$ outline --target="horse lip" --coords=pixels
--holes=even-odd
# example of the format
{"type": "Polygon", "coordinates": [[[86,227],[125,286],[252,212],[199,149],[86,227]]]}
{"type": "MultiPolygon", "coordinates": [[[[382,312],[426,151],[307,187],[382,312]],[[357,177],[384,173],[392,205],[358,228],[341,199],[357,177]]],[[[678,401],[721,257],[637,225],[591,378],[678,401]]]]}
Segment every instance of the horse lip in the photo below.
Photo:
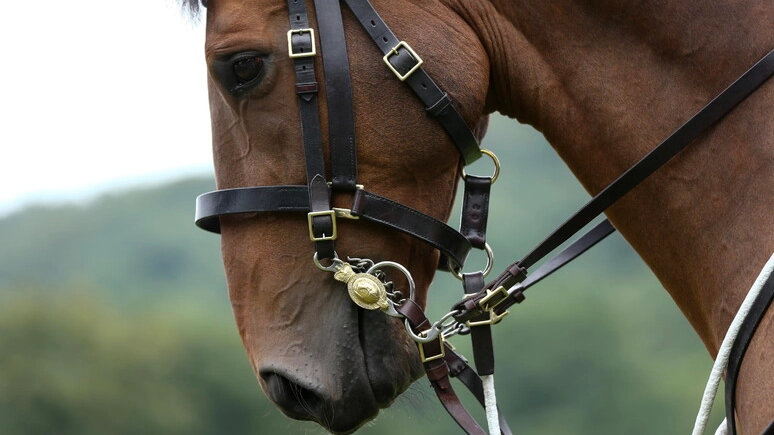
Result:
{"type": "Polygon", "coordinates": [[[405,372],[394,364],[390,366],[377,366],[375,357],[381,356],[380,352],[385,352],[393,362],[400,361],[395,358],[398,349],[390,349],[382,344],[385,339],[393,342],[400,341],[402,337],[398,336],[393,336],[389,333],[396,331],[390,325],[394,320],[380,312],[359,309],[359,338],[363,359],[363,366],[368,380],[371,393],[379,408],[383,409],[389,407],[397,398],[413,382],[416,375],[424,373],[418,360],[415,369],[405,372]]]}

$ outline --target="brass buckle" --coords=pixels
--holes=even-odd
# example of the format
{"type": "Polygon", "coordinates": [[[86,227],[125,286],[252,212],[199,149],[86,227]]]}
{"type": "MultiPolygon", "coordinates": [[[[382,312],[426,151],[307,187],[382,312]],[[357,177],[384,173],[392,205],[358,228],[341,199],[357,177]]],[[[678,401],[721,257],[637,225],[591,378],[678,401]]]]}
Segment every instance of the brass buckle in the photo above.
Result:
{"type": "Polygon", "coordinates": [[[337,218],[341,218],[353,220],[358,220],[361,218],[358,216],[353,214],[351,210],[350,209],[340,208],[333,207],[332,209],[334,213],[337,218]]]}
{"type": "Polygon", "coordinates": [[[411,47],[404,41],[400,41],[397,45],[390,50],[383,58],[384,61],[392,72],[397,76],[400,81],[404,81],[418,69],[423,65],[423,61],[411,47]],[[392,56],[398,55],[401,48],[404,48],[414,59],[416,63],[409,71],[403,74],[396,70],[389,60],[392,56]]]}
{"type": "Polygon", "coordinates": [[[490,312],[498,305],[504,300],[508,297],[508,292],[504,286],[500,286],[493,291],[488,289],[487,288],[487,293],[478,303],[479,307],[484,311],[490,312]]]}
{"type": "Polygon", "coordinates": [[[424,363],[444,358],[445,356],[445,340],[441,334],[439,334],[438,339],[440,342],[440,347],[441,351],[439,354],[427,356],[424,350],[424,343],[420,342],[417,342],[420,354],[420,358],[422,363],[424,363]]]}
{"type": "Polygon", "coordinates": [[[289,30],[287,34],[288,48],[288,53],[290,58],[296,58],[311,57],[316,55],[316,46],[314,32],[313,28],[304,28],[302,29],[293,29],[289,30]],[[292,35],[297,34],[305,34],[305,32],[309,34],[311,42],[311,52],[301,52],[297,53],[293,51],[292,35]]]}
{"type": "Polygon", "coordinates": [[[490,316],[489,319],[480,321],[467,321],[465,326],[472,327],[490,325],[494,325],[500,322],[503,318],[509,314],[509,311],[506,311],[499,315],[492,311],[488,311],[490,316]]]}
{"type": "Polygon", "coordinates": [[[337,233],[336,212],[333,210],[325,210],[327,211],[313,212],[308,213],[308,223],[310,239],[311,241],[316,242],[335,240],[337,237],[337,233]],[[316,237],[314,233],[313,226],[313,218],[320,216],[330,216],[332,223],[332,235],[326,235],[324,234],[320,237],[316,237]]]}

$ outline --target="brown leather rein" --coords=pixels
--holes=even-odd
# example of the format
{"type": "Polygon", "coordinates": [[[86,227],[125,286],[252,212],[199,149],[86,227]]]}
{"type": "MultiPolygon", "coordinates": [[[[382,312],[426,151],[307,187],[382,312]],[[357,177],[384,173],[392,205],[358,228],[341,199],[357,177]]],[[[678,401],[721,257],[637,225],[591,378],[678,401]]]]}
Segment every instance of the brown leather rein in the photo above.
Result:
{"type": "MultiPolygon", "coordinates": [[[[288,53],[294,62],[308,185],[258,186],[213,191],[199,196],[196,205],[196,225],[208,231],[220,233],[219,217],[226,214],[286,211],[307,213],[310,237],[315,249],[314,261],[321,269],[333,272],[336,280],[346,282],[354,302],[365,309],[379,309],[406,322],[407,331],[417,343],[427,376],[445,409],[469,435],[487,433],[463,407],[451,385],[450,377],[458,378],[484,406],[483,376],[494,374],[494,357],[490,327],[507,314],[507,308],[524,300],[524,291],[577,257],[615,230],[605,219],[527,277],[527,269],[554,251],[705,131],[774,74],[774,49],[628,171],[595,197],[526,256],[508,267],[498,278],[488,284],[483,280],[488,270],[471,273],[460,273],[470,249],[484,250],[491,261],[491,251],[486,242],[489,191],[500,167],[494,154],[479,148],[478,140],[455,107],[449,95],[441,90],[422,68],[423,61],[407,42],[398,39],[367,0],[343,0],[381,51],[385,66],[413,91],[454,142],[466,166],[485,153],[493,159],[497,169],[490,178],[464,174],[464,200],[460,231],[416,210],[366,190],[357,183],[356,143],[352,94],[340,0],[314,0],[320,44],[318,52],[314,30],[310,26],[305,0],[287,0],[289,16],[288,53]],[[438,322],[431,323],[413,299],[413,282],[406,268],[391,262],[374,263],[357,259],[340,260],[333,245],[338,235],[337,219],[363,219],[386,225],[431,244],[443,253],[439,269],[448,269],[462,280],[466,298],[454,305],[451,311],[438,322]],[[331,179],[326,178],[320,121],[315,57],[321,52],[328,109],[331,179]],[[455,334],[471,334],[476,370],[472,369],[464,358],[453,351],[446,339],[455,334]],[[411,288],[409,298],[391,288],[380,269],[393,267],[405,274],[411,288]],[[331,196],[340,192],[354,195],[351,209],[331,208],[331,196]]],[[[758,298],[731,359],[727,377],[726,404],[730,434],[735,435],[733,412],[735,381],[746,346],[774,296],[774,280],[770,279],[758,298]]],[[[501,434],[511,434],[501,414],[499,420],[501,434]]],[[[763,434],[774,435],[774,422],[763,434]]]]}

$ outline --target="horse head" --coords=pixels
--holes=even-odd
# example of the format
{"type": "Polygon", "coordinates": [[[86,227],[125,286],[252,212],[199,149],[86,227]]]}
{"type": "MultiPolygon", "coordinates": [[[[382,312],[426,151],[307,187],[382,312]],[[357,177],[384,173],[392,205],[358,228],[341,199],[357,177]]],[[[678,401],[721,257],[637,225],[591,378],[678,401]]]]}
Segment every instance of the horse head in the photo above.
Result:
{"type": "MultiPolygon", "coordinates": [[[[349,258],[403,265],[408,273],[387,276],[403,293],[415,283],[414,301],[424,307],[430,282],[439,263],[457,270],[468,252],[437,243],[447,235],[439,224],[448,218],[462,164],[475,158],[464,143],[477,142],[485,131],[487,114],[496,111],[534,126],[542,132],[587,190],[595,196],[772,47],[770,1],[584,2],[444,1],[373,0],[374,12],[367,0],[213,0],[208,4],[205,40],[217,191],[201,197],[200,227],[222,233],[222,250],[231,301],[239,332],[263,390],[289,417],[316,421],[333,432],[352,432],[390,403],[423,373],[417,349],[399,319],[357,306],[335,274],[349,258]],[[432,231],[418,232],[405,222],[431,222],[432,231]]],[[[605,213],[657,276],[714,356],[750,281],[772,250],[772,86],[770,81],[722,122],[698,137],[697,144],[663,167],[605,213]]],[[[740,422],[756,429],[771,420],[770,363],[748,364],[740,382],[740,422]]],[[[751,345],[752,361],[771,361],[772,349],[762,337],[751,345]]],[[[365,287],[358,290],[367,300],[379,292],[365,287]]]]}
{"type": "MultiPolygon", "coordinates": [[[[310,222],[306,213],[274,211],[220,216],[222,252],[233,311],[242,341],[264,392],[290,417],[316,421],[333,432],[350,432],[373,417],[423,374],[415,343],[409,339],[403,323],[378,311],[362,310],[351,301],[343,284],[314,264],[315,245],[310,240],[310,222]]],[[[309,183],[299,102],[297,68],[291,44],[294,37],[312,37],[316,55],[308,57],[316,74],[308,78],[318,89],[319,111],[326,180],[331,180],[329,132],[340,119],[326,98],[324,58],[335,54],[321,50],[320,38],[333,37],[304,30],[288,33],[295,16],[285,2],[218,0],[208,4],[206,23],[206,54],[217,186],[219,190],[249,186],[303,186],[309,183]]],[[[357,185],[443,222],[449,217],[462,159],[447,133],[383,60],[383,55],[351,13],[344,8],[343,18],[354,109],[357,185]]],[[[480,136],[486,128],[485,108],[489,81],[488,59],[474,32],[456,14],[412,2],[376,2],[384,21],[422,57],[427,73],[448,93],[470,129],[480,136]],[[418,19],[427,25],[414,26],[418,19]]],[[[366,220],[337,219],[335,255],[396,262],[407,267],[416,285],[415,301],[423,307],[428,286],[439,263],[439,251],[423,241],[366,220]]],[[[331,206],[351,210],[354,195],[352,191],[332,189],[331,206]]],[[[307,2],[309,28],[319,28],[312,2],[307,2]]],[[[400,273],[392,278],[398,287],[408,285],[400,273]]]]}

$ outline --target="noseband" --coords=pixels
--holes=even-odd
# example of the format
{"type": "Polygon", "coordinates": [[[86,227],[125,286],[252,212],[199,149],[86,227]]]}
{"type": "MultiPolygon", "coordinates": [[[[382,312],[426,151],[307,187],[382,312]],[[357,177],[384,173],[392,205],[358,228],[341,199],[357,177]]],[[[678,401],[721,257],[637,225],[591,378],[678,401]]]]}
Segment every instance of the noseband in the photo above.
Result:
{"type": "MultiPolygon", "coordinates": [[[[495,370],[490,327],[505,316],[509,307],[524,300],[524,291],[586,251],[615,230],[606,219],[528,276],[527,269],[554,251],[725,115],[774,73],[774,50],[669,137],[582,208],[526,256],[508,267],[498,278],[487,284],[484,280],[493,259],[486,238],[489,193],[500,167],[495,155],[479,148],[479,142],[447,93],[443,92],[423,69],[423,61],[407,42],[397,38],[367,0],[343,0],[382,53],[384,65],[420,99],[428,114],[439,122],[455,145],[465,166],[486,154],[494,160],[496,171],[491,177],[462,174],[465,186],[462,217],[459,231],[424,213],[372,192],[358,184],[354,113],[346,42],[339,0],[314,0],[320,43],[318,51],[314,29],[310,26],[305,0],[287,0],[289,14],[288,57],[293,58],[307,178],[307,185],[256,186],[212,191],[197,197],[196,224],[207,231],[220,233],[219,217],[230,214],[287,211],[307,213],[309,237],[314,246],[314,261],[320,269],[332,272],[336,280],[346,283],[352,300],[362,308],[381,311],[404,320],[409,334],[416,343],[429,380],[445,408],[468,434],[486,433],[460,403],[448,378],[457,376],[486,409],[491,433],[511,434],[493,403],[493,388],[485,388],[495,370]],[[340,260],[333,245],[338,236],[338,219],[362,219],[387,226],[428,243],[443,253],[438,269],[451,271],[462,280],[466,298],[455,304],[447,315],[433,324],[414,300],[413,281],[407,269],[396,263],[356,259],[340,260]],[[328,115],[331,179],[326,179],[315,58],[322,53],[328,115]],[[446,343],[446,339],[455,334],[471,334],[476,371],[446,343]],[[484,271],[465,273],[460,272],[472,247],[486,252],[490,262],[484,271]],[[394,267],[407,277],[409,297],[394,289],[381,270],[394,267]],[[352,196],[351,209],[332,208],[332,195],[352,196]]],[[[757,299],[757,313],[747,343],[774,296],[774,285],[769,284],[757,299]]],[[[726,403],[730,432],[734,434],[732,393],[726,403]]],[[[729,368],[729,379],[735,379],[741,355],[735,368],[729,368]]]]}

